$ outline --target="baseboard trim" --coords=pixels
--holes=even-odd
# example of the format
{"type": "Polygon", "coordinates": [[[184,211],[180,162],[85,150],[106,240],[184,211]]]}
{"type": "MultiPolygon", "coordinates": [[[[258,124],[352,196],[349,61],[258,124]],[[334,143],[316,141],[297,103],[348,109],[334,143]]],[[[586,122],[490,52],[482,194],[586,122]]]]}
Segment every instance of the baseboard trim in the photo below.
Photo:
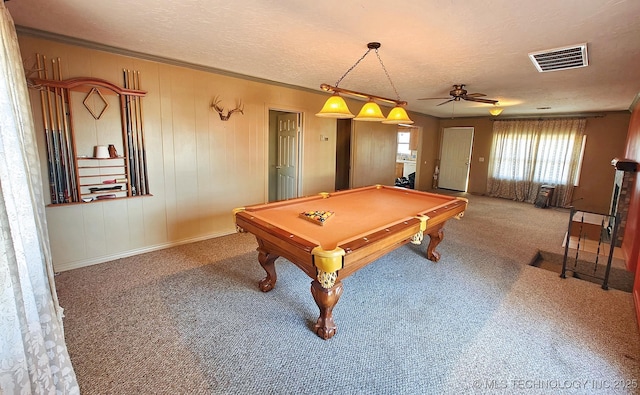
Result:
{"type": "Polygon", "coordinates": [[[229,235],[236,232],[231,231],[220,232],[194,238],[168,242],[140,248],[103,256],[69,262],[57,265],[54,263],[54,271],[56,274],[61,272],[107,262],[122,258],[128,257],[182,245],[206,240],[229,235]]]}

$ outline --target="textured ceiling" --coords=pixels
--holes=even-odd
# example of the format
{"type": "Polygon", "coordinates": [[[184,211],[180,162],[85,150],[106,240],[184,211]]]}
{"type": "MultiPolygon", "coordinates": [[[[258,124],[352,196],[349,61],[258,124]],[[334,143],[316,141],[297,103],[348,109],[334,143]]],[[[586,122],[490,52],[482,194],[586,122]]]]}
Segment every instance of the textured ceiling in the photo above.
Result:
{"type": "MultiPolygon", "coordinates": [[[[416,100],[425,97],[447,97],[452,85],[463,83],[470,93],[482,92],[505,108],[502,117],[513,115],[537,115],[627,110],[640,92],[640,0],[445,0],[397,0],[391,3],[377,0],[335,0],[313,1],[279,0],[246,0],[236,1],[186,0],[175,2],[147,0],[12,0],[5,4],[17,25],[124,49],[181,61],[320,91],[320,83],[334,84],[366,51],[368,42],[376,41],[382,43],[379,53],[402,100],[408,101],[408,109],[439,117],[486,116],[491,105],[462,101],[436,106],[444,100],[416,100]],[[589,67],[540,74],[528,58],[528,53],[587,42],[589,67]]],[[[372,51],[339,85],[343,88],[394,98],[395,93],[372,51]]]]}

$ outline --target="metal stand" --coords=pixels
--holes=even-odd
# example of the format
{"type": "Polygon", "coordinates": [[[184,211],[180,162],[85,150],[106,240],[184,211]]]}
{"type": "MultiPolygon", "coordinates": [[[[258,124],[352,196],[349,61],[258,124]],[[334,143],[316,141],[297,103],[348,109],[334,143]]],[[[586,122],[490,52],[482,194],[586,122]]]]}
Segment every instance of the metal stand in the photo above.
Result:
{"type": "Polygon", "coordinates": [[[593,278],[602,280],[602,288],[608,291],[608,284],[619,222],[619,216],[617,213],[615,216],[583,211],[578,211],[572,206],[570,214],[565,243],[565,250],[562,269],[560,277],[565,279],[567,270],[572,272],[574,277],[587,276],[593,278]],[[581,244],[586,244],[588,240],[597,241],[597,246],[593,263],[588,258],[583,246],[583,253],[581,258],[581,244]],[[598,263],[601,255],[601,251],[605,250],[607,244],[609,244],[609,252],[607,258],[607,262],[602,276],[598,276],[598,263]],[[577,244],[575,250],[575,257],[572,265],[568,265],[569,257],[569,246],[572,233],[577,237],[577,244]],[[585,215],[590,215],[600,217],[600,224],[589,222],[585,222],[585,215]],[[574,217],[579,218],[579,221],[574,220],[574,217]],[[593,270],[588,269],[593,264],[593,270]],[[597,239],[593,237],[597,233],[597,239]]]}

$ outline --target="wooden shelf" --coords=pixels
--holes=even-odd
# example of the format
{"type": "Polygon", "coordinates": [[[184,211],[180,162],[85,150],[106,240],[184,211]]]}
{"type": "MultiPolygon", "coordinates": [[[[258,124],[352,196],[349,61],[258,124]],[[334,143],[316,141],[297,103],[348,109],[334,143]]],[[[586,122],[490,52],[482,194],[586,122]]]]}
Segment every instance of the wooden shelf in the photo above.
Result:
{"type": "Polygon", "coordinates": [[[123,165],[108,165],[106,166],[78,166],[78,169],[96,169],[109,168],[120,167],[124,168],[127,166],[123,165]]]}
{"type": "Polygon", "coordinates": [[[125,159],[127,158],[123,156],[113,157],[102,158],[92,157],[88,157],[80,156],[82,157],[77,157],[77,160],[112,160],[121,159],[125,159]]]}
{"type": "Polygon", "coordinates": [[[124,185],[128,183],[124,182],[117,182],[115,183],[97,183],[85,184],[81,184],[81,186],[104,186],[102,187],[109,185],[124,185]]]}

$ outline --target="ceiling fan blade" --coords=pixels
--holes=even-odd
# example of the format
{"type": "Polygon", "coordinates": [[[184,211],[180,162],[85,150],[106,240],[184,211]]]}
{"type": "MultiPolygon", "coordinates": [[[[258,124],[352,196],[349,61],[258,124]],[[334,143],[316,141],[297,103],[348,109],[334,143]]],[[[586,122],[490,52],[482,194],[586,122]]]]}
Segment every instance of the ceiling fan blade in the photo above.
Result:
{"type": "Polygon", "coordinates": [[[426,98],[420,98],[416,100],[427,100],[438,99],[442,100],[446,99],[450,99],[450,97],[430,97],[426,98]]]}
{"type": "Polygon", "coordinates": [[[468,97],[479,97],[486,96],[486,94],[480,93],[472,93],[470,94],[465,95],[468,97]]]}
{"type": "Polygon", "coordinates": [[[487,99],[472,97],[467,96],[463,99],[470,101],[485,103],[490,104],[494,104],[498,102],[498,100],[487,99]]]}
{"type": "Polygon", "coordinates": [[[455,98],[451,98],[451,99],[445,101],[437,105],[437,106],[441,106],[442,105],[455,100],[455,98]]]}

